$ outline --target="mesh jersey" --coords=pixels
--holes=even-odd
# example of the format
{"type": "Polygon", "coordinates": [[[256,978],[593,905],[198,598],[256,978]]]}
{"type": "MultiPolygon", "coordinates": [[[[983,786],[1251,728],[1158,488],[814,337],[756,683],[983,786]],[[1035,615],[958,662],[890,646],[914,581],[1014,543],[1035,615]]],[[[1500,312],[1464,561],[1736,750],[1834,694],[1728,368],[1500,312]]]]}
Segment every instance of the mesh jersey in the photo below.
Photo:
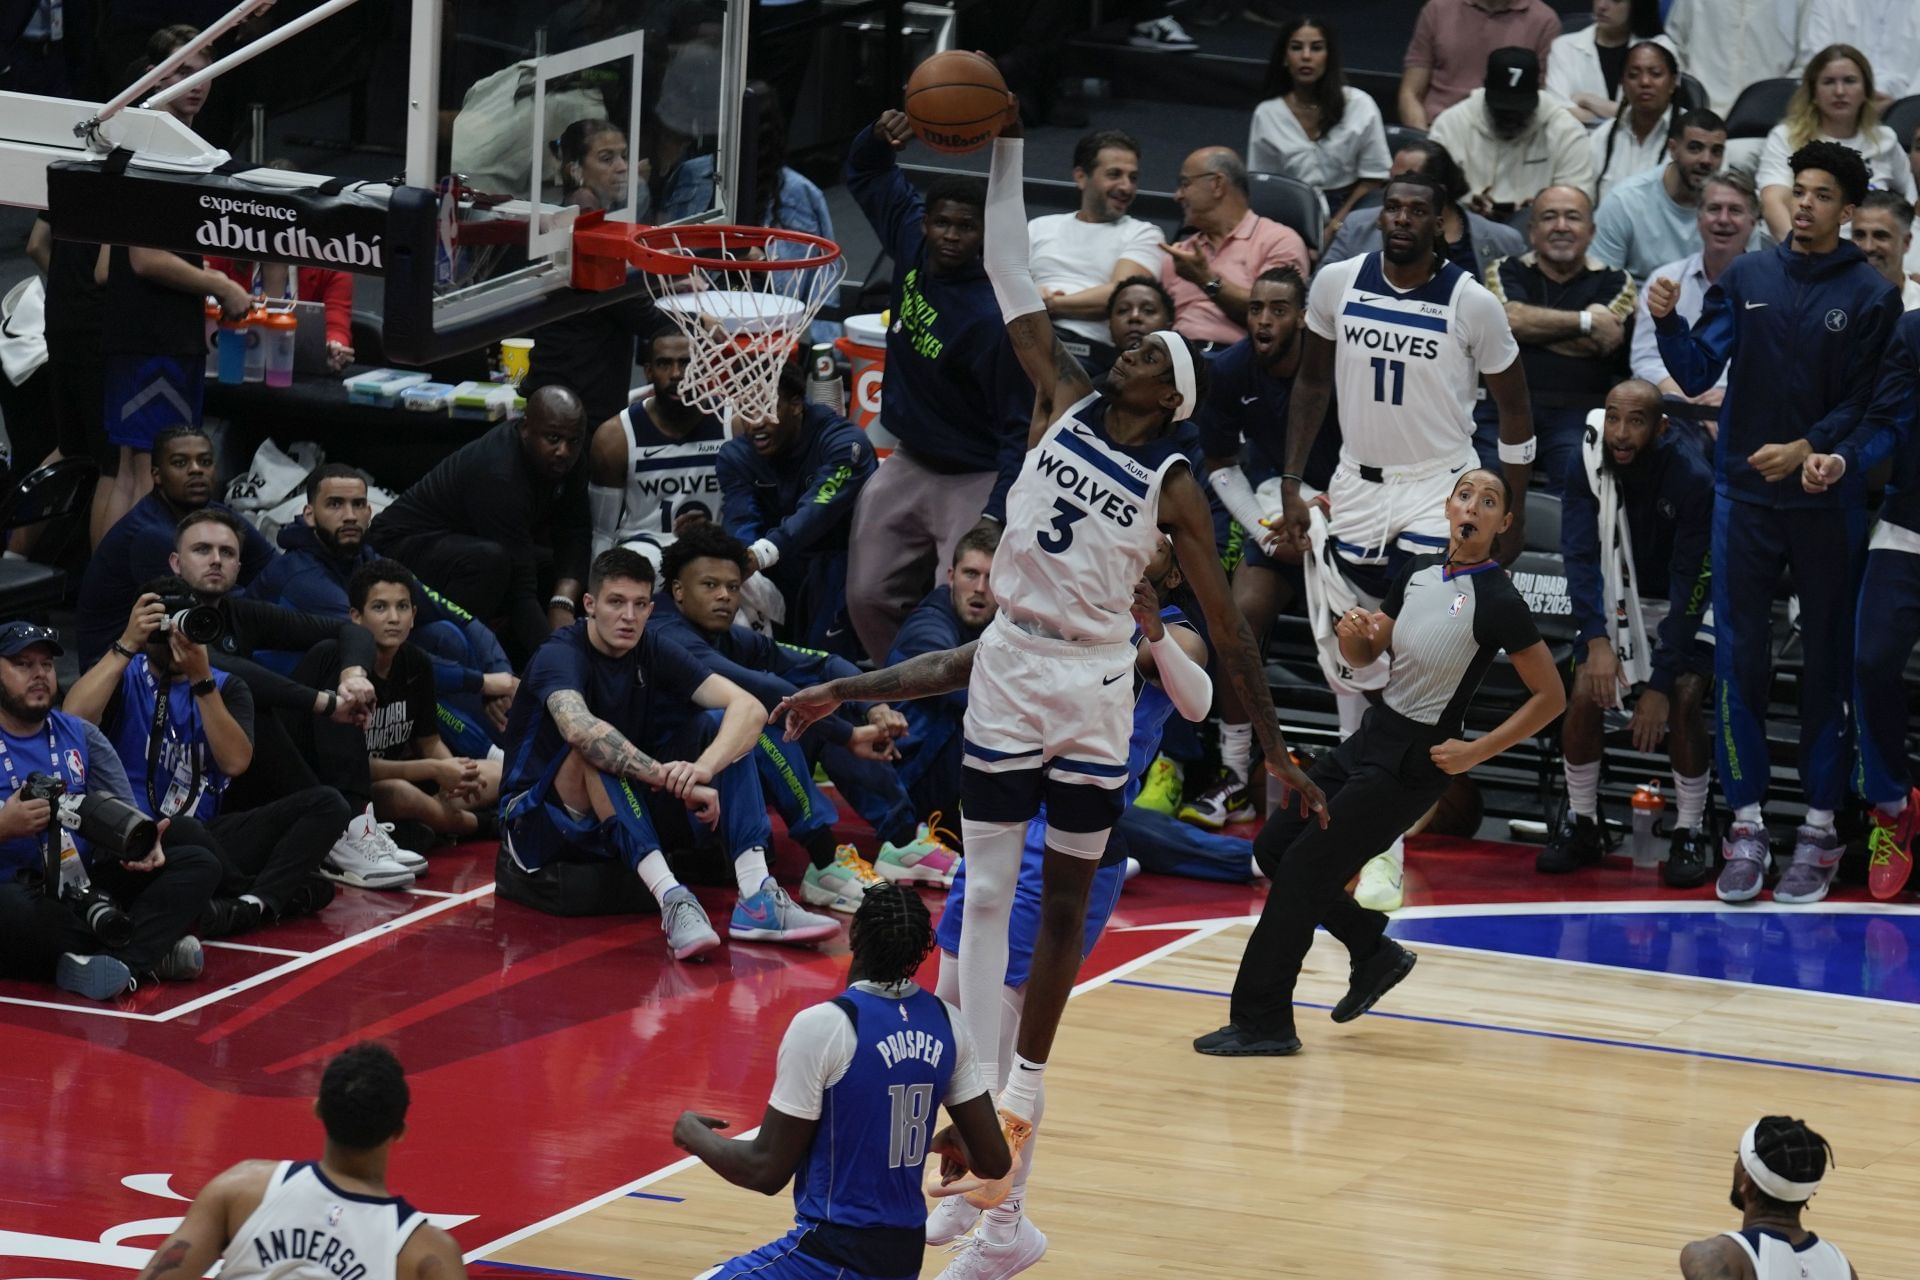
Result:
{"type": "Polygon", "coordinates": [[[341,1190],[329,1181],[315,1162],[281,1162],[271,1177],[265,1195],[224,1252],[220,1275],[228,1280],[394,1280],[398,1255],[413,1232],[428,1221],[426,1216],[398,1197],[378,1197],[341,1190]]]}
{"type": "Polygon", "coordinates": [[[1502,305],[1466,272],[1448,262],[1425,284],[1404,293],[1390,284],[1382,272],[1379,252],[1329,265],[1315,275],[1309,295],[1307,322],[1312,332],[1335,343],[1335,383],[1345,453],[1358,463],[1379,467],[1415,464],[1459,456],[1473,435],[1472,415],[1480,375],[1505,371],[1519,354],[1502,305]]]}
{"type": "Polygon", "coordinates": [[[1851,1270],[1848,1261],[1834,1245],[1811,1234],[1798,1248],[1781,1235],[1759,1228],[1723,1233],[1739,1243],[1753,1263],[1755,1280],[1850,1280],[1851,1270]]]}
{"type": "Polygon", "coordinates": [[[619,415],[627,441],[626,483],[620,519],[613,541],[616,545],[644,536],[655,540],[670,539],[675,517],[690,507],[698,507],[718,522],[721,511],[721,494],[714,460],[727,439],[724,426],[717,418],[707,417],[686,438],[677,440],[662,434],[642,403],[634,403],[619,415]]]}
{"type": "Polygon", "coordinates": [[[1075,403],[1056,419],[1026,458],[1007,498],[1005,531],[995,556],[991,587],[1000,608],[1012,620],[1065,640],[1098,643],[1125,643],[1134,626],[1130,612],[1133,588],[1158,547],[1158,498],[1168,470],[1188,463],[1172,434],[1136,447],[1123,448],[1108,440],[1103,425],[1105,402],[1096,392],[1075,403]]]}

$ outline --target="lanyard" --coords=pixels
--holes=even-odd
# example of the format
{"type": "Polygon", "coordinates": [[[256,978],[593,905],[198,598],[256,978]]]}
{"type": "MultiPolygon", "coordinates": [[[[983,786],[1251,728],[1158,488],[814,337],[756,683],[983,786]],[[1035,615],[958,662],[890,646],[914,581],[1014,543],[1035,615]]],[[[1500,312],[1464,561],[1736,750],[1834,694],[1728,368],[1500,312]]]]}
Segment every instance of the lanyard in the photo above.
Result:
{"type": "MultiPolygon", "coordinates": [[[[25,784],[18,776],[4,737],[0,737],[0,767],[3,767],[10,785],[9,792],[18,790],[25,784]]],[[[50,766],[54,776],[64,781],[64,773],[61,768],[50,715],[44,724],[46,736],[50,766]]]]}
{"type": "Polygon", "coordinates": [[[202,769],[200,749],[193,733],[191,703],[189,713],[189,733],[179,741],[188,758],[190,770],[189,783],[180,809],[173,813],[165,812],[155,791],[155,778],[160,769],[160,745],[167,735],[172,684],[161,686],[154,677],[149,664],[139,673],[154,697],[155,707],[147,746],[145,788],[150,811],[155,818],[167,818],[191,813],[199,798],[202,787],[202,769]]]}
{"type": "MultiPolygon", "coordinates": [[[[57,814],[50,815],[48,826],[39,836],[42,866],[43,884],[50,887],[43,891],[57,897],[61,880],[61,856],[64,851],[64,843],[53,838],[53,832],[57,825],[57,814]]],[[[10,794],[19,791],[24,784],[17,774],[4,736],[0,736],[0,764],[8,777],[10,794]]],[[[64,783],[65,775],[61,768],[50,714],[44,724],[50,765],[53,775],[64,783]]]]}

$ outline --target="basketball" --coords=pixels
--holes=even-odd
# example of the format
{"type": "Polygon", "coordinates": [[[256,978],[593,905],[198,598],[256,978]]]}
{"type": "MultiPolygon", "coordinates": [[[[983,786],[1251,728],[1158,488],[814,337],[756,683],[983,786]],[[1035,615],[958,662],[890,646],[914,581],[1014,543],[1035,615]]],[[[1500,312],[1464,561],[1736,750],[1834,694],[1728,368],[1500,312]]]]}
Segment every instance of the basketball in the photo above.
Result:
{"type": "Polygon", "coordinates": [[[915,68],[906,85],[904,108],[914,131],[929,148],[944,153],[964,153],[976,150],[996,137],[1010,100],[1008,89],[993,60],[972,51],[953,50],[934,55],[915,68]]]}

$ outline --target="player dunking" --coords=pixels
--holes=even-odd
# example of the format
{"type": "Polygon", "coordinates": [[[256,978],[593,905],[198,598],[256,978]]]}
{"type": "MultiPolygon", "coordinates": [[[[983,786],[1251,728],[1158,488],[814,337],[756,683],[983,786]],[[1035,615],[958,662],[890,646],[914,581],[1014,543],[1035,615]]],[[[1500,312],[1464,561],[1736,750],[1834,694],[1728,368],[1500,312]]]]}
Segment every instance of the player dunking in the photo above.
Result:
{"type": "MultiPolygon", "coordinates": [[[[1472,411],[1481,377],[1498,407],[1501,461],[1510,492],[1522,496],[1497,556],[1509,563],[1523,544],[1524,505],[1535,447],[1527,387],[1506,312],[1489,291],[1439,252],[1443,192],[1430,176],[1410,172],[1387,182],[1379,216],[1382,250],[1327,266],[1314,276],[1308,303],[1305,345],[1289,404],[1286,466],[1282,484],[1285,529],[1306,554],[1308,610],[1324,672],[1336,696],[1343,738],[1358,729],[1368,693],[1385,687],[1389,658],[1355,669],[1340,654],[1334,621],[1355,606],[1376,610],[1398,568],[1412,555],[1443,552],[1449,544],[1446,507],[1455,479],[1480,462],[1472,444],[1472,411]],[[1324,519],[1313,516],[1299,489],[1333,389],[1337,389],[1343,442],[1339,465],[1328,486],[1324,519]]],[[[1364,906],[1387,911],[1400,906],[1403,846],[1399,841],[1364,870],[1357,896],[1364,906]]]]}
{"type": "MultiPolygon", "coordinates": [[[[1012,344],[1037,392],[1035,423],[1022,471],[1009,492],[1006,528],[994,562],[992,587],[1000,609],[973,656],[964,733],[963,808],[969,882],[959,965],[962,1013],[978,1046],[997,1043],[1000,994],[1009,963],[1009,920],[1027,824],[1046,802],[1047,828],[1041,919],[1015,1051],[1000,1109],[1015,1155],[1030,1135],[1042,1073],[1078,968],[1089,889],[1121,805],[1132,719],[1132,596],[1165,531],[1220,652],[1222,671],[1253,715],[1268,770],[1300,796],[1304,812],[1325,813],[1320,791],[1291,761],[1277,724],[1262,664],[1219,564],[1207,504],[1173,430],[1201,401],[1205,363],[1178,333],[1160,330],[1120,355],[1100,392],[1054,335],[1029,269],[1022,187],[1023,145],[1014,111],[993,151],[986,212],[985,260],[1012,344]]],[[[789,698],[789,736],[837,703],[817,688],[789,698]]],[[[1005,1199],[1011,1183],[1004,1179],[969,1194],[983,1208],[1005,1199]]],[[[1163,663],[1185,660],[1171,636],[1163,636],[1153,649],[1163,663]]]]}

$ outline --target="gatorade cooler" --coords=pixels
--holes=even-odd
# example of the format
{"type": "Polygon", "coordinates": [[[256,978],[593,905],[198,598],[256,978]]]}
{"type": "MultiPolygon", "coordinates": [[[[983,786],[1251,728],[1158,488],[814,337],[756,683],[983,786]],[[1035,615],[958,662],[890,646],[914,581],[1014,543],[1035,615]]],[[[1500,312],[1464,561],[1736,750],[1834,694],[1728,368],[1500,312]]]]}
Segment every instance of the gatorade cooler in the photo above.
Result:
{"type": "Polygon", "coordinates": [[[878,455],[885,456],[898,441],[879,422],[885,366],[886,317],[883,313],[848,316],[844,321],[845,335],[834,344],[850,361],[850,418],[867,433],[878,455]]]}

